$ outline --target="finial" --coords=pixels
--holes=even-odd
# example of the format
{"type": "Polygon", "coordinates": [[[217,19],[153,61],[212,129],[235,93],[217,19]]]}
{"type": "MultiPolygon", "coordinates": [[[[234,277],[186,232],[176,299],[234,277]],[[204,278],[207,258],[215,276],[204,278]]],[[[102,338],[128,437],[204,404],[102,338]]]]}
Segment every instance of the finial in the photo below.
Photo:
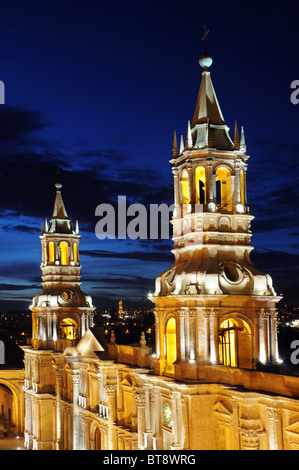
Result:
{"type": "Polygon", "coordinates": [[[54,184],[56,185],[55,186],[57,190],[60,190],[62,188],[62,184],[58,182],[54,184]]]}
{"type": "Polygon", "coordinates": [[[246,146],[245,137],[244,128],[245,127],[241,126],[241,130],[240,145],[240,149],[242,152],[246,152],[246,146]]]}
{"type": "Polygon", "coordinates": [[[116,339],[114,330],[112,330],[111,333],[110,339],[110,343],[115,344],[116,344],[116,339]]]}
{"type": "Polygon", "coordinates": [[[212,57],[207,54],[206,43],[206,38],[209,32],[207,29],[206,24],[204,27],[204,34],[202,38],[202,39],[204,42],[204,53],[199,59],[199,64],[205,69],[203,70],[207,70],[208,67],[210,67],[213,61],[212,57]]]}
{"type": "Polygon", "coordinates": [[[180,146],[180,154],[182,154],[184,150],[184,140],[183,135],[181,135],[180,146]]]}
{"type": "Polygon", "coordinates": [[[173,157],[177,157],[178,155],[178,147],[177,142],[176,131],[174,131],[173,146],[172,152],[173,156],[173,157]]]}
{"type": "Polygon", "coordinates": [[[141,332],[141,337],[140,341],[141,347],[145,347],[146,345],[146,340],[144,331],[141,332]]]}
{"type": "Polygon", "coordinates": [[[191,149],[193,145],[191,144],[193,144],[192,140],[191,131],[190,121],[188,121],[187,134],[186,147],[187,149],[191,149]]]}
{"type": "Polygon", "coordinates": [[[41,235],[45,234],[44,233],[44,230],[43,221],[41,221],[41,235]]]}
{"type": "Polygon", "coordinates": [[[79,234],[79,225],[78,220],[76,220],[76,224],[75,233],[78,234],[79,234]]]}
{"type": "Polygon", "coordinates": [[[237,150],[239,150],[240,146],[240,144],[238,128],[237,120],[235,120],[235,124],[234,137],[234,148],[237,150]]]}

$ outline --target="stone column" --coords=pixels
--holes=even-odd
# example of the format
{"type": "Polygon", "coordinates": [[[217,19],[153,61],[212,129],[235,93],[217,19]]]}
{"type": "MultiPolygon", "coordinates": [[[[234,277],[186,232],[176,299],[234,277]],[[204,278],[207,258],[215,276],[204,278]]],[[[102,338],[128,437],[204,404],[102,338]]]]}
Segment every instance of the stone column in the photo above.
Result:
{"type": "Polygon", "coordinates": [[[116,384],[109,384],[105,386],[108,403],[108,442],[109,450],[117,450],[116,429],[115,431],[114,425],[116,422],[117,415],[116,404],[116,384]]]}
{"type": "Polygon", "coordinates": [[[191,166],[187,168],[189,184],[189,203],[191,206],[191,210],[192,214],[194,212],[195,198],[194,178],[194,171],[192,167],[193,166],[191,166]]]}
{"type": "Polygon", "coordinates": [[[179,325],[178,337],[179,341],[178,340],[179,347],[177,353],[177,360],[185,362],[186,358],[186,349],[188,349],[188,338],[186,334],[185,327],[186,310],[185,308],[181,308],[178,313],[179,325]],[[186,345],[186,341],[187,339],[187,343],[186,345]]]}
{"type": "Polygon", "coordinates": [[[179,429],[180,427],[180,436],[181,436],[179,440],[181,449],[189,449],[190,445],[189,440],[189,429],[188,408],[188,397],[184,395],[180,395],[179,401],[178,412],[178,413],[180,420],[179,429]]]}
{"type": "Polygon", "coordinates": [[[180,424],[179,421],[181,420],[178,414],[177,407],[177,403],[178,393],[174,392],[171,394],[172,408],[172,439],[171,448],[172,450],[176,450],[180,449],[179,440],[179,428],[180,424]]]}
{"type": "Polygon", "coordinates": [[[44,316],[42,312],[39,312],[38,315],[38,341],[45,341],[46,339],[46,329],[44,323],[44,316]]]}
{"type": "Polygon", "coordinates": [[[80,441],[79,436],[80,438],[79,429],[79,386],[80,380],[79,371],[74,371],[71,376],[72,377],[73,389],[73,450],[80,450],[80,441]]]}
{"type": "Polygon", "coordinates": [[[137,421],[138,443],[138,449],[143,449],[145,448],[144,437],[144,432],[146,428],[145,421],[145,395],[136,393],[135,397],[137,410],[137,421]]]}
{"type": "Polygon", "coordinates": [[[62,395],[62,383],[63,371],[62,364],[58,364],[60,365],[57,365],[55,370],[56,374],[56,415],[57,413],[56,421],[57,419],[56,428],[56,435],[55,450],[58,450],[63,449],[63,410],[61,401],[62,395]]]}
{"type": "Polygon", "coordinates": [[[205,311],[203,312],[204,324],[204,355],[203,359],[204,363],[210,363],[210,313],[209,311],[205,311]]]}
{"type": "Polygon", "coordinates": [[[191,363],[196,361],[196,311],[195,309],[193,310],[189,310],[188,312],[189,320],[188,318],[189,330],[189,343],[188,358],[191,363]]]}
{"type": "Polygon", "coordinates": [[[242,429],[240,433],[241,441],[243,450],[259,450],[260,440],[260,435],[259,431],[255,430],[247,429],[242,429]]]}
{"type": "Polygon", "coordinates": [[[282,428],[281,421],[281,414],[280,410],[273,408],[267,408],[268,427],[268,434],[269,450],[283,450],[282,428]]]}
{"type": "Polygon", "coordinates": [[[213,308],[212,308],[210,312],[211,324],[210,349],[211,347],[210,354],[210,359],[213,364],[219,364],[219,326],[218,324],[219,320],[219,316],[218,312],[215,312],[213,308]]]}
{"type": "Polygon", "coordinates": [[[152,448],[152,430],[150,402],[150,395],[151,385],[149,384],[145,384],[144,386],[145,394],[144,392],[145,400],[145,420],[144,441],[144,446],[147,450],[152,448]]]}
{"type": "Polygon", "coordinates": [[[152,406],[152,410],[154,410],[154,418],[153,416],[154,424],[153,445],[153,450],[160,450],[161,448],[161,416],[160,418],[161,400],[160,393],[159,389],[154,389],[153,392],[151,399],[153,401],[152,406]]]}
{"type": "Polygon", "coordinates": [[[241,204],[241,194],[240,175],[240,170],[239,163],[236,163],[235,172],[235,198],[236,204],[241,204]]]}
{"type": "Polygon", "coordinates": [[[243,175],[244,185],[244,205],[246,208],[247,204],[247,165],[248,164],[244,165],[243,175]]]}
{"type": "Polygon", "coordinates": [[[264,364],[268,362],[269,360],[268,330],[268,326],[269,314],[265,312],[263,308],[262,308],[260,313],[259,320],[259,324],[260,350],[259,357],[260,361],[264,364]]]}
{"type": "Polygon", "coordinates": [[[271,331],[271,361],[275,363],[279,362],[278,344],[277,335],[277,315],[278,313],[276,309],[272,309],[274,310],[270,313],[271,331]]]}
{"type": "Polygon", "coordinates": [[[157,372],[157,375],[162,375],[166,365],[165,351],[164,330],[164,324],[163,319],[164,313],[159,310],[158,309],[155,313],[155,318],[156,336],[157,358],[154,362],[154,369],[156,374],[157,372]]]}
{"type": "Polygon", "coordinates": [[[173,169],[172,172],[173,172],[174,180],[174,201],[175,207],[174,218],[179,218],[181,217],[180,202],[180,198],[179,179],[178,171],[177,169],[173,169]]]}

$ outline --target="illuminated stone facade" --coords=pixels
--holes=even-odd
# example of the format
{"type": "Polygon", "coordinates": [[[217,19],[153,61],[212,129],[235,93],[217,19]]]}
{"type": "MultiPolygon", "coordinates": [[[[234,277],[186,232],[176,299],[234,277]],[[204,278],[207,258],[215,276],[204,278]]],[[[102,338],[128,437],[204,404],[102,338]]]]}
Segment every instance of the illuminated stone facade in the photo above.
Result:
{"type": "Polygon", "coordinates": [[[65,211],[58,184],[53,216],[44,228],[41,238],[43,250],[43,291],[32,300],[33,346],[23,347],[25,358],[25,446],[30,449],[180,450],[185,449],[299,449],[299,378],[267,372],[265,366],[279,363],[276,326],[276,304],[280,298],[275,294],[270,277],[254,266],[250,259],[250,223],[252,219],[247,203],[246,172],[248,159],[243,128],[239,139],[238,125],[232,141],[222,115],[211,80],[209,70],[205,66],[193,120],[188,124],[186,141],[178,148],[176,135],[174,139],[172,164],[176,210],[173,217],[174,265],[156,279],[156,291],[151,298],[155,305],[156,354],[147,345],[142,333],[139,347],[116,345],[114,334],[106,343],[101,330],[93,326],[92,300],[80,290],[79,237],[65,211]]]}

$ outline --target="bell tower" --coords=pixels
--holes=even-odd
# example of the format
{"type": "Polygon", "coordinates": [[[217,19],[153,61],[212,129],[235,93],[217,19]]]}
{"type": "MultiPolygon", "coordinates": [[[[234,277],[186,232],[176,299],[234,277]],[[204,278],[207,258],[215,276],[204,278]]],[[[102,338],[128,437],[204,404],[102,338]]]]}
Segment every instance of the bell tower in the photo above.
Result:
{"type": "Polygon", "coordinates": [[[68,346],[74,345],[84,334],[87,329],[93,325],[93,307],[91,298],[82,292],[80,285],[79,239],[80,239],[78,224],[74,228],[71,220],[68,216],[63,201],[61,192],[62,184],[56,183],[56,195],[53,212],[50,221],[46,220],[41,232],[42,258],[41,268],[42,272],[42,282],[43,288],[42,292],[34,297],[31,307],[32,313],[32,346],[36,349],[53,349],[61,352],[68,346]]]}
{"type": "Polygon", "coordinates": [[[180,380],[198,381],[203,376],[206,366],[231,367],[242,369],[255,369],[259,363],[267,364],[278,362],[276,322],[276,304],[280,299],[274,291],[271,278],[252,263],[249,255],[252,250],[250,225],[253,218],[247,200],[246,174],[249,157],[246,152],[244,129],[235,122],[234,135],[232,139],[225,121],[212,83],[210,70],[213,60],[206,52],[198,60],[203,70],[199,92],[192,120],[188,121],[186,140],[181,137],[179,146],[175,132],[174,136],[171,162],[174,179],[173,249],[175,259],[172,267],[157,277],[155,292],[150,298],[155,304],[156,350],[155,373],[162,375],[168,375],[180,380]]]}

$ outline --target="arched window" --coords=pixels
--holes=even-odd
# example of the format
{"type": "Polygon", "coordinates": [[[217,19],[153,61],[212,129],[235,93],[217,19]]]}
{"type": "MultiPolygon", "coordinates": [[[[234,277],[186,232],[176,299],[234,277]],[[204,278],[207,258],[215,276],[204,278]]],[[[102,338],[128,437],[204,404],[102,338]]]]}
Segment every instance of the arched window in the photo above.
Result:
{"type": "Polygon", "coordinates": [[[206,182],[205,173],[205,169],[202,167],[197,167],[195,170],[195,178],[196,198],[196,204],[205,204],[206,202],[206,190],[205,186],[206,182]]]}
{"type": "Polygon", "coordinates": [[[246,368],[252,368],[252,337],[249,325],[244,321],[240,319],[229,319],[222,322],[219,328],[219,353],[220,363],[227,366],[246,368]]]}
{"type": "Polygon", "coordinates": [[[188,174],[186,170],[184,170],[181,176],[181,188],[182,200],[182,204],[189,204],[189,185],[188,174]]]}
{"type": "Polygon", "coordinates": [[[68,245],[66,242],[61,242],[60,245],[61,264],[62,265],[68,265],[69,263],[68,245]]]}
{"type": "Polygon", "coordinates": [[[75,321],[73,319],[69,318],[64,318],[60,324],[60,327],[63,339],[72,340],[76,339],[77,325],[75,321]]]}
{"type": "Polygon", "coordinates": [[[172,318],[168,320],[166,328],[166,372],[174,373],[174,363],[176,360],[176,323],[174,318],[172,318]]]}
{"type": "Polygon", "coordinates": [[[54,263],[55,259],[54,242],[49,242],[48,249],[49,257],[48,261],[54,263]]]}
{"type": "Polygon", "coordinates": [[[216,199],[218,202],[219,208],[228,211],[232,211],[232,195],[231,178],[231,174],[230,170],[224,167],[219,167],[216,171],[216,199]],[[220,181],[220,185],[217,185],[217,181],[220,181]],[[220,188],[220,194],[218,193],[220,188]]]}

